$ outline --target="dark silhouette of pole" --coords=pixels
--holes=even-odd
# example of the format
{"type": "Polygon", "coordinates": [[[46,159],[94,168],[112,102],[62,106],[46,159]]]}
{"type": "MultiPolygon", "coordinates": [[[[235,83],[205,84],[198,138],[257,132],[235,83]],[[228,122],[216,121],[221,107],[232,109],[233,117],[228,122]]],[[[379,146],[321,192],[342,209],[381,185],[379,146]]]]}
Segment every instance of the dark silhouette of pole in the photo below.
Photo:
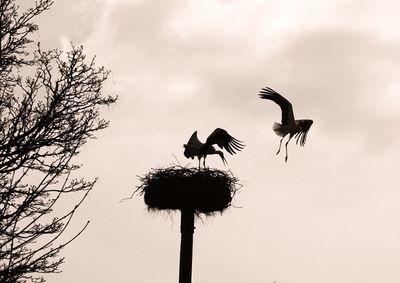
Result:
{"type": "Polygon", "coordinates": [[[181,210],[181,238],[180,255],[179,278],[179,283],[191,283],[192,273],[192,265],[193,243],[193,235],[195,227],[194,226],[194,210],[181,210]]]}

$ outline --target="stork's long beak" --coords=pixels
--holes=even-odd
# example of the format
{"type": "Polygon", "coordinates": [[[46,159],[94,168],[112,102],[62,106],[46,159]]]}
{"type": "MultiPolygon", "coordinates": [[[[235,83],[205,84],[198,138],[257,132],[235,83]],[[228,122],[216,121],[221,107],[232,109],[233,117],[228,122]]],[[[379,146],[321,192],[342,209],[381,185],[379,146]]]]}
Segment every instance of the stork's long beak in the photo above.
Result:
{"type": "Polygon", "coordinates": [[[225,166],[226,164],[227,166],[227,162],[222,151],[215,151],[218,153],[222,160],[225,166]]]}

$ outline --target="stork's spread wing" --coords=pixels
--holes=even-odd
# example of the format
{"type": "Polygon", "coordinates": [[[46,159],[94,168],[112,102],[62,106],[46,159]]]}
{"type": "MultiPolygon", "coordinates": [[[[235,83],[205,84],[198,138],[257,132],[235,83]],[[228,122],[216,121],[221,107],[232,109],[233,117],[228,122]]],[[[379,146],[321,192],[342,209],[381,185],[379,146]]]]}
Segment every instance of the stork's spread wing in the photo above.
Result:
{"type": "Polygon", "coordinates": [[[227,153],[233,154],[237,152],[235,151],[239,151],[244,148],[244,144],[240,141],[234,138],[227,133],[224,129],[218,128],[213,131],[213,133],[207,138],[206,145],[212,146],[210,145],[216,144],[221,148],[225,149],[229,152],[227,153]]]}
{"type": "Polygon", "coordinates": [[[189,145],[197,148],[202,146],[204,144],[200,142],[197,136],[197,131],[195,131],[190,138],[187,144],[189,145]]]}
{"type": "Polygon", "coordinates": [[[278,93],[268,87],[264,87],[266,88],[262,88],[262,89],[259,93],[260,98],[264,99],[268,99],[273,101],[280,106],[280,107],[282,111],[282,122],[281,120],[282,125],[286,125],[290,123],[294,123],[295,120],[291,103],[278,93]]]}

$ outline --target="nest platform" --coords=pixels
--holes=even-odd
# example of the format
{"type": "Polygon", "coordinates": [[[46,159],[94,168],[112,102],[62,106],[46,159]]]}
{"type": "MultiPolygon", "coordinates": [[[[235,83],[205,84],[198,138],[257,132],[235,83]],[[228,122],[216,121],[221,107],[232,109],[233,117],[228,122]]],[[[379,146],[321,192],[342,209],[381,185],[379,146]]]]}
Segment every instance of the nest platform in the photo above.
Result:
{"type": "Polygon", "coordinates": [[[222,212],[230,206],[233,198],[238,189],[238,179],[229,171],[223,171],[216,169],[202,168],[202,169],[177,166],[173,166],[167,168],[151,169],[149,173],[140,178],[141,184],[138,189],[144,196],[144,200],[147,206],[150,211],[165,210],[169,211],[174,210],[192,210],[197,215],[201,213],[209,215],[218,212],[222,212]]]}

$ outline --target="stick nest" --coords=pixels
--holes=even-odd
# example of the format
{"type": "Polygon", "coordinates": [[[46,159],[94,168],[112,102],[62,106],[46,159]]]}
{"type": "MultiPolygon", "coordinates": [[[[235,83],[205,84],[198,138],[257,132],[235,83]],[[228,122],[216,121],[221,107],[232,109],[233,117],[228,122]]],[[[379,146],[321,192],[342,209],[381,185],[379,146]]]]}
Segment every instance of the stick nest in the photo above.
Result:
{"type": "Polygon", "coordinates": [[[158,169],[151,169],[149,173],[142,177],[139,177],[141,184],[138,188],[139,193],[144,195],[144,200],[149,210],[192,210],[198,215],[202,213],[209,215],[215,212],[221,212],[230,206],[233,198],[239,187],[237,178],[229,171],[227,172],[215,169],[206,168],[202,169],[177,166],[158,169]]]}

